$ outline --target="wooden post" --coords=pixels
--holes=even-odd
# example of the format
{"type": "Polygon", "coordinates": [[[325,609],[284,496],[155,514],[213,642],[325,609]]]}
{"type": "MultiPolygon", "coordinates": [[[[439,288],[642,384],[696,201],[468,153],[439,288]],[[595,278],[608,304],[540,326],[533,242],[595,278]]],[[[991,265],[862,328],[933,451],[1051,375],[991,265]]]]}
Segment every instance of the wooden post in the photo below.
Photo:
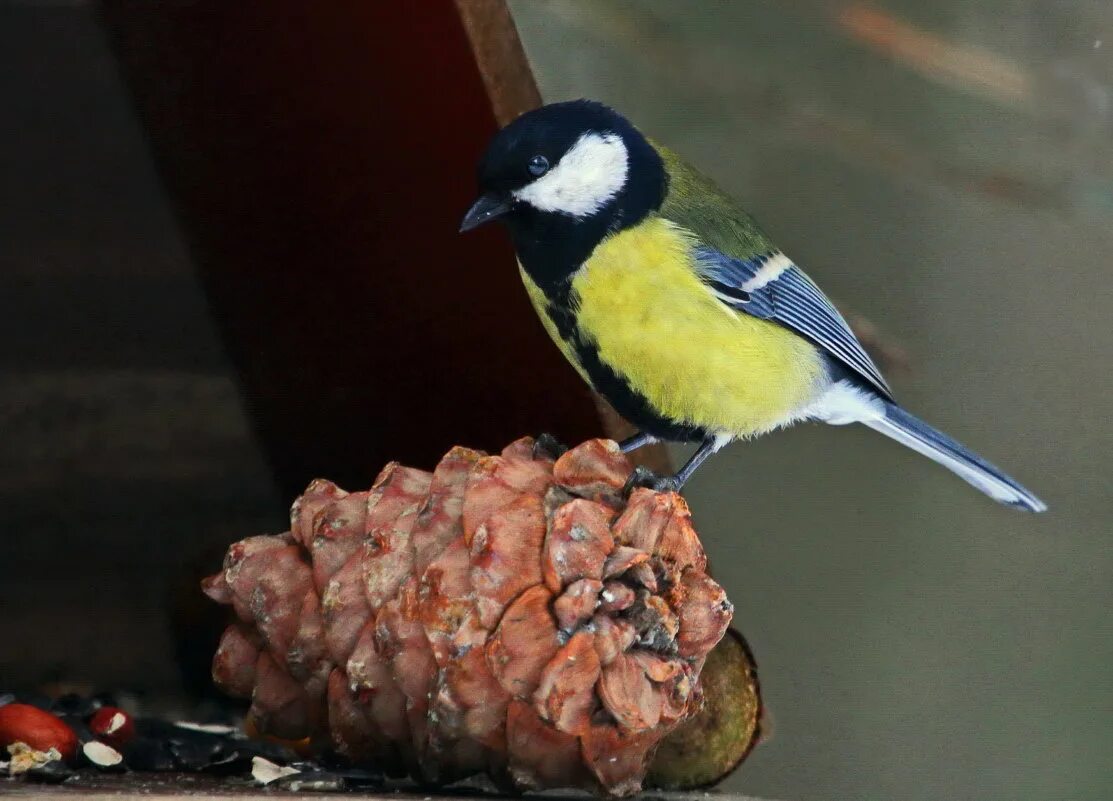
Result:
{"type": "Polygon", "coordinates": [[[538,103],[538,93],[503,0],[305,3],[300,0],[201,0],[186,4],[104,0],[102,13],[231,356],[240,374],[246,404],[284,493],[291,497],[319,473],[351,486],[366,486],[388,459],[429,467],[453,443],[495,449],[522,433],[548,431],[569,442],[604,433],[591,394],[546,338],[526,300],[506,237],[494,228],[459,237],[458,222],[475,195],[474,164],[499,123],[538,103]]]}

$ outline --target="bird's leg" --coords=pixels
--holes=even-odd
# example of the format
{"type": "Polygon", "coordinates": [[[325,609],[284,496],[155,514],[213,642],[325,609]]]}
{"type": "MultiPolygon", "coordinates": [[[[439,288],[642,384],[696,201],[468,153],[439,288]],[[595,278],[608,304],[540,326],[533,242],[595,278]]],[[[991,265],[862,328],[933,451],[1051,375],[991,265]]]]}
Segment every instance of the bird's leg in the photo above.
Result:
{"type": "Polygon", "coordinates": [[[725,439],[713,436],[707,436],[702,442],[699,448],[681,468],[678,472],[671,476],[662,477],[645,467],[639,465],[629,477],[624,487],[624,495],[629,495],[636,487],[644,487],[660,492],[678,492],[700,465],[709,457],[725,444],[725,439]]]}
{"type": "Polygon", "coordinates": [[[629,453],[641,447],[659,442],[659,439],[653,435],[646,432],[640,432],[624,440],[619,443],[620,450],[624,453],[629,453]]]}
{"type": "Polygon", "coordinates": [[[547,433],[541,433],[535,439],[532,451],[532,455],[534,459],[543,458],[550,458],[554,461],[568,451],[568,447],[551,434],[547,433]]]}
{"type": "Polygon", "coordinates": [[[707,436],[697,450],[673,477],[677,482],[677,488],[682,487],[703,462],[724,445],[726,441],[714,436],[707,436]]]}

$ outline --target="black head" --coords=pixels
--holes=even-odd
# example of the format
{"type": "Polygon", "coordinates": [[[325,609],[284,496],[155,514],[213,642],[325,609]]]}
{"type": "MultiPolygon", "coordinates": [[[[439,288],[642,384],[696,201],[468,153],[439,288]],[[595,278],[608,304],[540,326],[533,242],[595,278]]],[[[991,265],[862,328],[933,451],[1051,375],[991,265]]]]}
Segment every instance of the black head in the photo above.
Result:
{"type": "Polygon", "coordinates": [[[551,104],[527,113],[505,127],[494,138],[480,162],[478,173],[481,196],[465,218],[460,230],[468,230],[498,217],[509,226],[520,255],[531,246],[586,248],[583,257],[608,233],[636,223],[662,203],[666,185],[665,171],[657,151],[626,119],[605,105],[591,101],[581,100],[551,104]]]}

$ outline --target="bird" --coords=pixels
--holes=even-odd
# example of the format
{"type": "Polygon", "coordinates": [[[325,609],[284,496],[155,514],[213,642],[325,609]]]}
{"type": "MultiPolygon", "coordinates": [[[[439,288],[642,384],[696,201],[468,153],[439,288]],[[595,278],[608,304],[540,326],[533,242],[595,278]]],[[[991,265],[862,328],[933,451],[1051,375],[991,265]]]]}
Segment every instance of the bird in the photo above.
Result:
{"type": "Polygon", "coordinates": [[[808,420],[837,425],[860,423],[939,463],[1000,504],[1033,512],[1046,511],[1046,504],[1003,471],[899,406],[885,378],[830,300],[725,192],[670,150],[648,137],[617,111],[597,101],[582,99],[548,104],[522,114],[495,134],[477,166],[479,196],[461,221],[461,233],[498,219],[509,232],[527,294],[549,336],[584,380],[638,431],[619,445],[624,453],[660,441],[699,443],[692,457],[673,475],[662,477],[640,468],[633,484],[678,492],[705,461],[723,446],[808,420]]]}

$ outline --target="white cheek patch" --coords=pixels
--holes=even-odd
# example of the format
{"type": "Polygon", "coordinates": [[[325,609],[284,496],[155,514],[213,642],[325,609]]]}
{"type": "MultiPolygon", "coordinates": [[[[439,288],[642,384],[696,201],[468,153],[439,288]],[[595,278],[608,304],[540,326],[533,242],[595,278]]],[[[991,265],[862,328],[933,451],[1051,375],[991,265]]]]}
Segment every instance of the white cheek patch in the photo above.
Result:
{"type": "Polygon", "coordinates": [[[615,134],[586,133],[580,138],[548,173],[513,193],[515,199],[529,204],[540,211],[561,213],[578,218],[587,217],[597,212],[621,191],[626,182],[628,170],[628,152],[621,138],[615,134]]]}

